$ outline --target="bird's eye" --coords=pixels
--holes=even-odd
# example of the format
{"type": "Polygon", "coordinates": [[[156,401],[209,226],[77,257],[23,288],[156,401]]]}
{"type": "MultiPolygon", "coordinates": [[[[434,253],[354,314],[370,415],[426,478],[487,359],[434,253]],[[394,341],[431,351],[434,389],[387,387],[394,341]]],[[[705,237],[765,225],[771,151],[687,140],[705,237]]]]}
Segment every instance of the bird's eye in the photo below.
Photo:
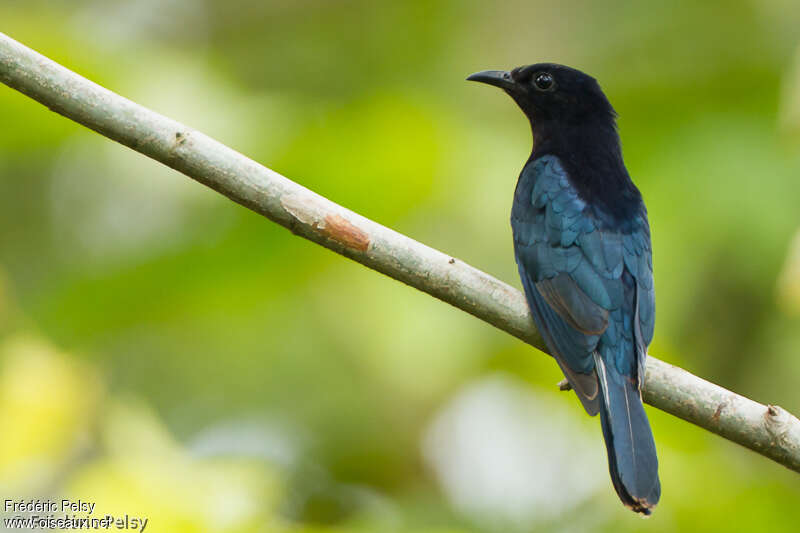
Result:
{"type": "Polygon", "coordinates": [[[551,90],[554,86],[554,80],[551,74],[545,72],[541,72],[534,75],[533,80],[535,86],[538,90],[542,91],[546,91],[551,90]]]}

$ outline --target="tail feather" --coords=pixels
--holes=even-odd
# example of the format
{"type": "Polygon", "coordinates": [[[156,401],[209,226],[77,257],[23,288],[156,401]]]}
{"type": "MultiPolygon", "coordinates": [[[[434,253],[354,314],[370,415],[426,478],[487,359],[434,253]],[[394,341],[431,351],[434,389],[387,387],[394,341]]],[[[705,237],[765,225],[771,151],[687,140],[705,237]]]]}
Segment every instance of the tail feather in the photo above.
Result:
{"type": "Polygon", "coordinates": [[[660,484],[658,476],[658,463],[653,435],[643,407],[637,384],[633,381],[618,373],[612,365],[606,366],[600,356],[595,352],[596,367],[601,387],[602,398],[600,411],[602,429],[608,455],[610,473],[614,487],[623,503],[634,511],[648,515],[658,502],[660,495],[660,484]]]}

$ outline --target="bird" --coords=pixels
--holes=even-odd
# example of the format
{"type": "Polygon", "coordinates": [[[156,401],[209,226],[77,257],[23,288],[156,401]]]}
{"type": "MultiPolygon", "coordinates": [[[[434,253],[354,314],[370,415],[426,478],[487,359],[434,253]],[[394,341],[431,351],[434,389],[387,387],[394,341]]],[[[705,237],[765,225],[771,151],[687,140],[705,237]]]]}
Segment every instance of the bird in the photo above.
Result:
{"type": "Polygon", "coordinates": [[[553,63],[536,63],[506,71],[490,70],[474,73],[466,79],[494,86],[508,93],[531,122],[533,149],[517,180],[510,214],[515,257],[526,300],[537,329],[587,413],[600,416],[612,485],[626,508],[648,516],[660,499],[661,490],[654,437],[641,400],[647,350],[654,334],[655,308],[651,236],[646,207],[624,164],[617,126],[617,114],[596,79],[576,69],[553,63]]]}

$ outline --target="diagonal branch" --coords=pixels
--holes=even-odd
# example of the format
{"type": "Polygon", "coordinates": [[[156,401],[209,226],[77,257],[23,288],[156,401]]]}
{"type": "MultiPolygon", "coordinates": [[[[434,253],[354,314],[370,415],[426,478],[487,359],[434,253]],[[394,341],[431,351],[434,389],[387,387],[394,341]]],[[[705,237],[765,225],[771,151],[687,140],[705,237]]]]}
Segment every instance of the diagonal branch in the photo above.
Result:
{"type": "MultiPolygon", "coordinates": [[[[524,297],[512,287],[466,264],[352,212],[297,184],[199,132],[138,105],[80,76],[0,33],[0,81],[38,101],[52,110],[164,164],[217,191],[234,201],[286,227],[294,233],[427,293],[501,329],[541,350],[546,348],[531,319],[524,297]]],[[[753,450],[800,473],[800,420],[778,406],[765,406],[702,379],[682,369],[649,356],[643,396],[647,403],[753,450]]]]}

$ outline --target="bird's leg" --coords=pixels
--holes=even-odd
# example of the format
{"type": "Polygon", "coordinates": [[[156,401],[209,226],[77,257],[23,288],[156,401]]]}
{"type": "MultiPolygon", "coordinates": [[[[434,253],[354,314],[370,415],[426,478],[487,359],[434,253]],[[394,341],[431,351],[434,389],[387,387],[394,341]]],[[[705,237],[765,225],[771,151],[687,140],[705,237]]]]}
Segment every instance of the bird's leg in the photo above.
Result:
{"type": "Polygon", "coordinates": [[[562,380],[557,384],[558,386],[560,391],[567,391],[572,390],[572,386],[571,385],[566,378],[562,380]]]}

